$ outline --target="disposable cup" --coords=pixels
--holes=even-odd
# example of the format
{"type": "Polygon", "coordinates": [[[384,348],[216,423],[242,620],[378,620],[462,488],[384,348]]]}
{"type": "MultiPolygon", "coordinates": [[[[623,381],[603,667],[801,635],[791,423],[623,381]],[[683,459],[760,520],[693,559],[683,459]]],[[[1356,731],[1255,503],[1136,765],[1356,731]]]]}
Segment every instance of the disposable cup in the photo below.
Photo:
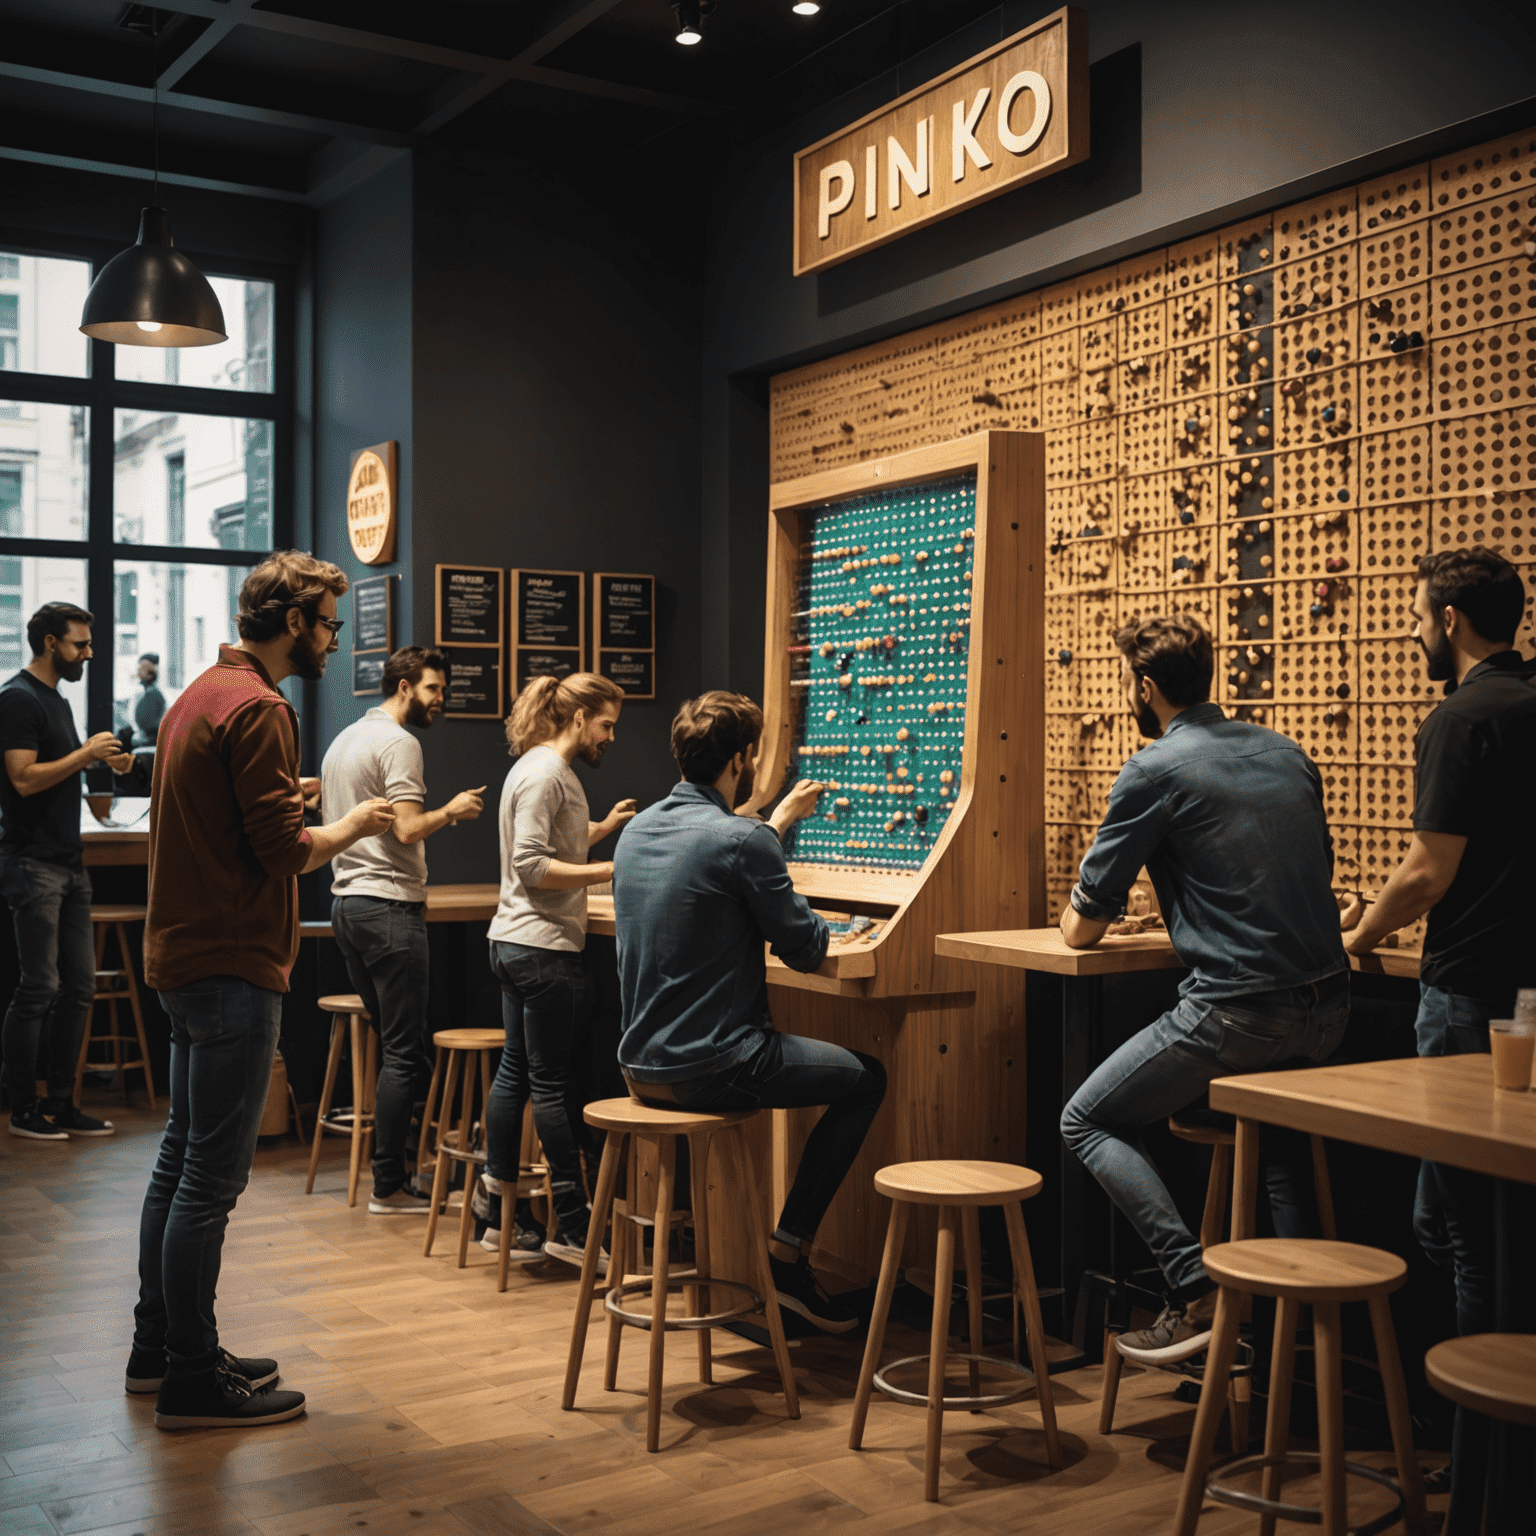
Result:
{"type": "Polygon", "coordinates": [[[1533,1051],[1536,1047],[1536,1024],[1509,1020],[1491,1020],[1489,1025],[1495,1088],[1507,1091],[1527,1092],[1531,1086],[1533,1051]]]}

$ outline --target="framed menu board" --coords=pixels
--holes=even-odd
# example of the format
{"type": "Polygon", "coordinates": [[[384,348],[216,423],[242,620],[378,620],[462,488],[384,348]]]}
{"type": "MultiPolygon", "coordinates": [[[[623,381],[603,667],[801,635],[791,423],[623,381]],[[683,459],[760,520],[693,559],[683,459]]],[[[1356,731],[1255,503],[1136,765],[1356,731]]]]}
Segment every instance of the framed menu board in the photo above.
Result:
{"type": "Polygon", "coordinates": [[[435,643],[440,647],[477,647],[500,648],[502,636],[502,594],[504,573],[501,568],[438,564],[435,569],[435,643]]]}
{"type": "Polygon", "coordinates": [[[500,652],[482,648],[445,650],[448,672],[443,712],[444,718],[467,719],[501,719],[503,711],[502,669],[500,652]]]}
{"type": "Polygon", "coordinates": [[[354,654],[381,651],[387,655],[394,650],[395,577],[383,576],[356,581],[352,586],[353,607],[352,646],[354,654]]]}
{"type": "Polygon", "coordinates": [[[594,651],[597,671],[620,685],[629,698],[650,699],[655,697],[654,659],[655,643],[655,577],[648,575],[598,572],[594,577],[594,651]]]}
{"type": "Polygon", "coordinates": [[[513,687],[520,692],[530,678],[543,675],[567,676],[582,669],[586,605],[584,572],[514,569],[510,572],[513,687]]]}
{"type": "Polygon", "coordinates": [[[376,697],[380,695],[383,681],[384,668],[390,654],[386,651],[380,650],[369,652],[354,652],[352,659],[352,692],[355,697],[371,696],[376,697]]]}

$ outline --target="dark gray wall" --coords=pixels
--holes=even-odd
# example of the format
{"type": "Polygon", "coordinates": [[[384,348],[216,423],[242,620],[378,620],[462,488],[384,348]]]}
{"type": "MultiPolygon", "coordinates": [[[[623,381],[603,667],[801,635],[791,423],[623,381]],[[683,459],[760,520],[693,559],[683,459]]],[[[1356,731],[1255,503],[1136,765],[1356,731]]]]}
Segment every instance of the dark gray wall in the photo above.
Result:
{"type": "Polygon", "coordinates": [[[1282,8],[1237,8],[1210,0],[1082,0],[1089,17],[1093,143],[1089,162],[937,224],[817,276],[790,276],[792,154],[1052,10],[1041,3],[1004,3],[992,16],[816,110],[734,149],[716,177],[709,238],[703,381],[706,632],[720,640],[709,650],[706,684],[760,687],[766,454],[766,375],[965,311],[1269,206],[1481,137],[1487,124],[1456,127],[1536,94],[1536,9],[1488,0],[1470,0],[1451,11],[1429,3],[1337,5],[1336,0],[1301,0],[1282,8]]]}

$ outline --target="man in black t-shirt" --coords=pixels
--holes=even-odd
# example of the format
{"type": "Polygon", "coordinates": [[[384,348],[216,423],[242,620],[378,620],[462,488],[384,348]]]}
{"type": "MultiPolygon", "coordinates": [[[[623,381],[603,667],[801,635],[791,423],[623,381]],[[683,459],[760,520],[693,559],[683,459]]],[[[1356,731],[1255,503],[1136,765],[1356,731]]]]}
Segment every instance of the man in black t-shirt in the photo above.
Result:
{"type": "Polygon", "coordinates": [[[81,746],[69,705],[58,693],[58,681],[78,681],[91,654],[91,614],[70,603],[48,603],[27,624],[34,660],[0,687],[0,748],[5,768],[0,775],[0,890],[13,912],[20,978],[3,1024],[3,1074],[12,1135],[45,1142],[111,1134],[114,1126],[83,1113],[73,1101],[76,1060],[94,989],[95,960],[91,916],[91,885],[83,869],[80,829],[82,770],[98,761],[124,772],[132,763],[111,733],[102,731],[81,746]],[[46,1038],[48,1097],[39,1105],[35,1089],[39,1038],[46,1038]]]}

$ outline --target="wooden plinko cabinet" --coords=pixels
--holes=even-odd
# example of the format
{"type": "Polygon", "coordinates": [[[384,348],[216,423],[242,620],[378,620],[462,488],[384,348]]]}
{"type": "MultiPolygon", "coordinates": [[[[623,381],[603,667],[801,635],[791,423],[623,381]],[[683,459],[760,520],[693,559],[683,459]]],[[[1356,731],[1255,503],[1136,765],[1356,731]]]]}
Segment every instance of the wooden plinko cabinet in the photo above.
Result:
{"type": "MultiPolygon", "coordinates": [[[[886,1215],[871,1180],[883,1164],[936,1157],[1020,1161],[1024,1146],[1024,993],[1022,973],[935,955],[938,933],[1038,926],[1044,921],[1043,771],[1044,439],[1040,434],[988,432],[774,486],[769,519],[764,745],[751,809],[766,805],[798,774],[828,784],[816,813],[798,828],[788,850],[795,887],[853,938],[835,941],[819,972],[801,975],[770,959],[771,1006],[778,1030],[830,1041],[881,1058],[889,1077],[888,1096],[860,1158],[819,1233],[819,1262],[861,1279],[877,1271],[886,1215]],[[859,937],[862,918],[877,926],[859,937]]],[[[764,1115],[753,1128],[772,1175],[764,1191],[776,1214],[817,1110],[764,1115]]],[[[716,1232],[742,1231],[743,1212],[719,1211],[716,1232]]],[[[933,1234],[914,1220],[912,1252],[931,1250],[933,1234]]]]}

